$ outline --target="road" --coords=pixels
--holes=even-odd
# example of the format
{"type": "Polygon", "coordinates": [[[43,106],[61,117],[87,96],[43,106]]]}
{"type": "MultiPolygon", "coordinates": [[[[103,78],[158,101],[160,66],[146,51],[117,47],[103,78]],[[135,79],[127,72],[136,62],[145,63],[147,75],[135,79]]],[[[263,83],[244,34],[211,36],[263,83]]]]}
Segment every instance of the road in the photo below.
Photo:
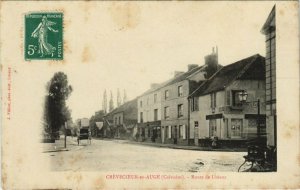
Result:
{"type": "Polygon", "coordinates": [[[229,152],[207,151],[199,151],[175,149],[156,147],[147,146],[136,144],[130,144],[126,141],[119,140],[93,140],[91,145],[87,145],[87,141],[83,139],[82,145],[78,147],[74,142],[71,146],[69,143],[70,151],[43,153],[50,157],[51,166],[54,171],[111,171],[134,172],[195,172],[218,171],[237,171],[239,166],[243,163],[244,160],[242,156],[247,153],[241,152],[229,152]]]}

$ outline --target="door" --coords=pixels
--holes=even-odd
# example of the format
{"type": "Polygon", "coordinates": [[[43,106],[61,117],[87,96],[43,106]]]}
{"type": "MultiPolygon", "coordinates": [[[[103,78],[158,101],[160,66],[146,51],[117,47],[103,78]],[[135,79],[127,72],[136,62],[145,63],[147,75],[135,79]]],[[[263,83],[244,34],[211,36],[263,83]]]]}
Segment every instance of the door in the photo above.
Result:
{"type": "Polygon", "coordinates": [[[231,138],[241,138],[242,136],[242,119],[231,119],[231,138]]]}
{"type": "Polygon", "coordinates": [[[198,125],[198,121],[194,121],[194,142],[197,147],[199,143],[198,138],[199,140],[199,132],[198,125]]]}
{"type": "Polygon", "coordinates": [[[177,140],[178,128],[177,126],[174,126],[174,144],[177,144],[177,140]]]}

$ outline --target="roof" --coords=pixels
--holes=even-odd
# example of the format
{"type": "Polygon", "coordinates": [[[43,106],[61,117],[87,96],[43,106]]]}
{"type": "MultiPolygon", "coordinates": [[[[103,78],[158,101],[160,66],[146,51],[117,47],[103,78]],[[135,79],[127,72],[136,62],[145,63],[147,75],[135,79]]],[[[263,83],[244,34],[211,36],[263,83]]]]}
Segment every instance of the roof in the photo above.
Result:
{"type": "Polygon", "coordinates": [[[212,92],[214,92],[222,90],[232,82],[235,80],[239,79],[260,80],[264,80],[265,78],[265,59],[261,55],[257,54],[241,60],[226,66],[225,66],[218,71],[213,75],[193,92],[191,93],[189,97],[195,97],[208,94],[212,92]]]}
{"type": "Polygon", "coordinates": [[[188,79],[186,78],[193,74],[203,69],[204,67],[205,69],[204,65],[201,66],[199,66],[192,69],[191,70],[179,75],[179,76],[176,77],[168,81],[164,86],[168,86],[182,81],[188,79]]]}
{"type": "Polygon", "coordinates": [[[136,98],[132,100],[127,102],[120,106],[116,108],[112,111],[105,115],[105,116],[108,120],[112,120],[113,115],[118,113],[122,112],[126,113],[126,118],[124,115],[124,121],[125,119],[132,120],[137,120],[137,98],[136,98]]]}
{"type": "Polygon", "coordinates": [[[191,75],[199,71],[203,68],[206,68],[204,67],[205,65],[202,66],[199,66],[190,70],[190,71],[185,72],[182,74],[178,75],[178,76],[161,83],[158,84],[155,88],[151,88],[143,93],[142,95],[138,96],[138,98],[145,95],[149,94],[158,90],[166,86],[171,85],[175,83],[180,82],[186,79],[191,75]]]}
{"type": "Polygon", "coordinates": [[[275,20],[275,12],[276,14],[275,7],[276,9],[275,5],[274,5],[268,17],[261,30],[261,33],[265,34],[269,32],[268,31],[272,28],[275,28],[275,23],[276,25],[274,18],[275,20]]]}

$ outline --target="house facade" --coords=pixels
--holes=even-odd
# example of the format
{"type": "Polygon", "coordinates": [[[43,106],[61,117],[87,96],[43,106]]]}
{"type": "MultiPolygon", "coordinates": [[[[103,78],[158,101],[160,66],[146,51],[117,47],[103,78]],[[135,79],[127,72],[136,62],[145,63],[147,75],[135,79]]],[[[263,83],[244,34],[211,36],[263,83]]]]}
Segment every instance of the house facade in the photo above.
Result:
{"type": "Polygon", "coordinates": [[[161,93],[160,88],[161,88],[163,84],[151,84],[151,88],[143,94],[137,98],[138,118],[138,126],[139,130],[138,131],[139,137],[138,137],[140,141],[157,142],[162,142],[161,135],[160,136],[161,128],[161,93]]]}
{"type": "Polygon", "coordinates": [[[192,92],[208,78],[214,73],[221,67],[218,63],[218,53],[213,51],[213,53],[205,57],[205,64],[202,66],[194,65],[188,65],[188,72],[175,72],[175,77],[166,84],[161,89],[161,138],[163,143],[172,144],[177,144],[186,145],[190,144],[191,138],[190,134],[193,133],[193,129],[190,129],[189,124],[189,110],[188,95],[192,92]]]}
{"type": "Polygon", "coordinates": [[[106,137],[122,139],[129,139],[133,138],[133,131],[137,124],[137,99],[136,99],[129,101],[118,107],[104,116],[103,121],[103,136],[106,137]]]}
{"type": "Polygon", "coordinates": [[[263,106],[265,102],[265,63],[264,65],[265,59],[259,55],[255,55],[250,57],[229,65],[225,66],[216,73],[208,80],[205,82],[189,96],[190,118],[189,122],[191,130],[191,139],[194,139],[194,144],[198,146],[206,146],[207,140],[217,136],[224,146],[238,146],[247,140],[256,136],[257,134],[257,124],[259,121],[262,132],[265,128],[265,107],[263,106]],[[240,101],[239,96],[243,92],[247,92],[248,96],[246,102],[244,103],[240,101]],[[260,104],[260,109],[258,109],[258,104],[260,104]]]}
{"type": "Polygon", "coordinates": [[[274,6],[269,15],[265,23],[262,28],[261,32],[266,36],[266,108],[267,130],[267,145],[272,147],[276,147],[277,145],[276,137],[277,135],[277,125],[276,102],[276,23],[275,19],[276,17],[275,6],[274,6]]]}

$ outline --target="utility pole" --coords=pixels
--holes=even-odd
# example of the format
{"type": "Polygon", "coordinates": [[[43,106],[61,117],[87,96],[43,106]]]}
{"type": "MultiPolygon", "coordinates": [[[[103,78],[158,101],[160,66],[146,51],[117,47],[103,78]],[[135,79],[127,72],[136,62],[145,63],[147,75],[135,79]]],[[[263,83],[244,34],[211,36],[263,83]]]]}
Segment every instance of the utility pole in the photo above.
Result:
{"type": "Polygon", "coordinates": [[[67,130],[67,122],[65,122],[65,131],[64,129],[65,133],[64,146],[64,148],[66,148],[66,144],[67,130]]]}

